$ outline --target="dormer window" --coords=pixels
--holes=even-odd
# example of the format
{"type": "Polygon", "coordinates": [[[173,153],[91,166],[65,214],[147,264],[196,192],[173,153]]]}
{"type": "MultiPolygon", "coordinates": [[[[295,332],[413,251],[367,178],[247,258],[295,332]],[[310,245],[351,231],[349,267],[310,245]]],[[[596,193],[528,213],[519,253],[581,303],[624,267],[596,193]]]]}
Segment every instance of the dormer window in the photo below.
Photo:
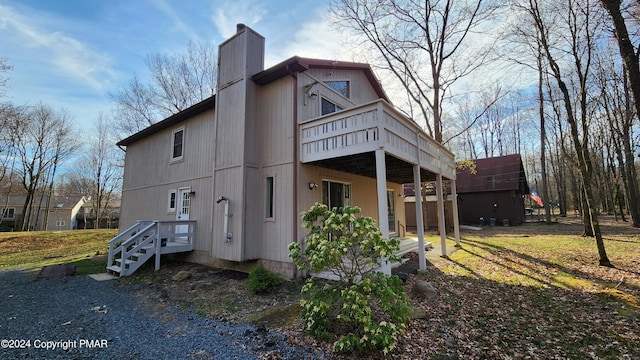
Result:
{"type": "Polygon", "coordinates": [[[325,81],[324,83],[338,93],[347,98],[351,97],[350,96],[349,82],[347,81],[325,81]]]}
{"type": "Polygon", "coordinates": [[[343,110],[343,108],[336,104],[328,100],[323,97],[321,100],[321,114],[324,115],[330,114],[339,111],[343,110]]]}

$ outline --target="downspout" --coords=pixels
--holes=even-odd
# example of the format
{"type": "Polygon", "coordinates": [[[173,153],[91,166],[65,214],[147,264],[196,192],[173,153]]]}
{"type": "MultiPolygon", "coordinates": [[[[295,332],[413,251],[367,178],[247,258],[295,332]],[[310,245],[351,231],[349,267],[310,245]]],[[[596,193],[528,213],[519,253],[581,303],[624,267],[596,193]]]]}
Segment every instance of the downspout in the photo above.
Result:
{"type": "MultiPolygon", "coordinates": [[[[298,81],[297,74],[289,69],[287,65],[287,69],[294,80],[293,105],[293,148],[293,182],[292,186],[294,190],[292,199],[293,207],[293,219],[292,226],[293,242],[298,242],[298,228],[297,224],[298,220],[298,216],[297,212],[298,198],[297,194],[298,190],[298,149],[299,135],[297,119],[297,103],[298,99],[297,92],[298,81]]],[[[294,261],[293,274],[293,278],[296,279],[298,275],[298,271],[297,266],[294,261]]]]}

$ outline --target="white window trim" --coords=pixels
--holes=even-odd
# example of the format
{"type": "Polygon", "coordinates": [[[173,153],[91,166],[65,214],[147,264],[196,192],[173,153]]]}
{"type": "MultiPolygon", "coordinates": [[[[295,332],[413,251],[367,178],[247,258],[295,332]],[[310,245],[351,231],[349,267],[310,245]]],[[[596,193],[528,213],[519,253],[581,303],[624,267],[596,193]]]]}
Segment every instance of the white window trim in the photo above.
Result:
{"type": "Polygon", "coordinates": [[[171,214],[176,212],[177,198],[177,191],[176,189],[172,189],[168,191],[167,204],[167,213],[171,214]],[[171,207],[171,197],[173,194],[173,207],[171,207]]]}
{"type": "Polygon", "coordinates": [[[182,161],[184,157],[185,147],[185,129],[183,125],[182,127],[174,129],[171,133],[170,159],[170,163],[178,162],[182,161]],[[173,154],[174,154],[175,136],[176,133],[180,132],[181,130],[182,132],[182,148],[181,155],[178,157],[174,157],[173,154]]]}
{"type": "Polygon", "coordinates": [[[16,217],[16,208],[11,207],[7,207],[9,208],[2,209],[2,219],[9,220],[14,220],[16,217]],[[12,216],[4,216],[9,214],[9,210],[13,210],[13,212],[12,216]]]}
{"type": "Polygon", "coordinates": [[[337,180],[328,178],[322,178],[320,184],[320,191],[321,201],[320,201],[322,204],[322,190],[321,185],[322,187],[322,182],[326,181],[330,183],[338,183],[344,185],[348,185],[349,187],[349,195],[348,200],[349,198],[349,204],[346,206],[356,206],[354,205],[353,196],[353,184],[350,182],[341,180],[337,180]]]}

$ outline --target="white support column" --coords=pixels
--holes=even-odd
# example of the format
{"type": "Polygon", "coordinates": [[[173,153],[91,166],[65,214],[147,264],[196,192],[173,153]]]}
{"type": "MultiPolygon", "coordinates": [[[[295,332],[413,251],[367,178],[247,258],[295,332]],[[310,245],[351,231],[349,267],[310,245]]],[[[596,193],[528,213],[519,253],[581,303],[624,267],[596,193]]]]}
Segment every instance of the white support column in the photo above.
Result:
{"type": "Polygon", "coordinates": [[[457,203],[457,199],[456,180],[451,180],[452,206],[454,227],[454,231],[456,242],[456,247],[460,247],[460,239],[459,218],[458,207],[457,203]]]}
{"type": "Polygon", "coordinates": [[[416,164],[413,167],[414,182],[414,186],[416,213],[416,218],[418,242],[419,268],[421,270],[426,270],[425,244],[424,235],[424,226],[423,221],[421,187],[420,166],[416,164]]]}
{"type": "Polygon", "coordinates": [[[445,257],[447,256],[446,243],[446,228],[444,207],[444,203],[442,187],[442,175],[437,173],[436,182],[436,191],[438,214],[439,228],[440,232],[441,244],[442,256],[445,257]]]}
{"type": "MultiPolygon", "coordinates": [[[[384,239],[389,240],[388,210],[387,203],[386,167],[385,154],[384,150],[381,148],[376,150],[375,149],[376,169],[377,189],[378,209],[379,227],[384,239]]],[[[391,266],[386,260],[381,266],[380,271],[388,275],[391,275],[391,266]]]]}

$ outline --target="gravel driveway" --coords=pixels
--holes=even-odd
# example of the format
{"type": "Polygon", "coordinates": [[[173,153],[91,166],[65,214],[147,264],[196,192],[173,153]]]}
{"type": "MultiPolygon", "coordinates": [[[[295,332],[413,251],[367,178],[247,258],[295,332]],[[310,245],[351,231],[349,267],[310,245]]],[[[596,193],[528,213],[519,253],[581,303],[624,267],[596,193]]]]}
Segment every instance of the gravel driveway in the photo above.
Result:
{"type": "Polygon", "coordinates": [[[254,325],[237,325],[205,318],[170,306],[153,308],[143,305],[136,299],[136,286],[114,286],[112,281],[97,281],[85,276],[66,276],[49,279],[37,279],[34,272],[14,270],[0,272],[0,338],[2,345],[0,352],[1,359],[218,359],[321,359],[327,356],[314,350],[291,346],[282,335],[254,325]]]}

